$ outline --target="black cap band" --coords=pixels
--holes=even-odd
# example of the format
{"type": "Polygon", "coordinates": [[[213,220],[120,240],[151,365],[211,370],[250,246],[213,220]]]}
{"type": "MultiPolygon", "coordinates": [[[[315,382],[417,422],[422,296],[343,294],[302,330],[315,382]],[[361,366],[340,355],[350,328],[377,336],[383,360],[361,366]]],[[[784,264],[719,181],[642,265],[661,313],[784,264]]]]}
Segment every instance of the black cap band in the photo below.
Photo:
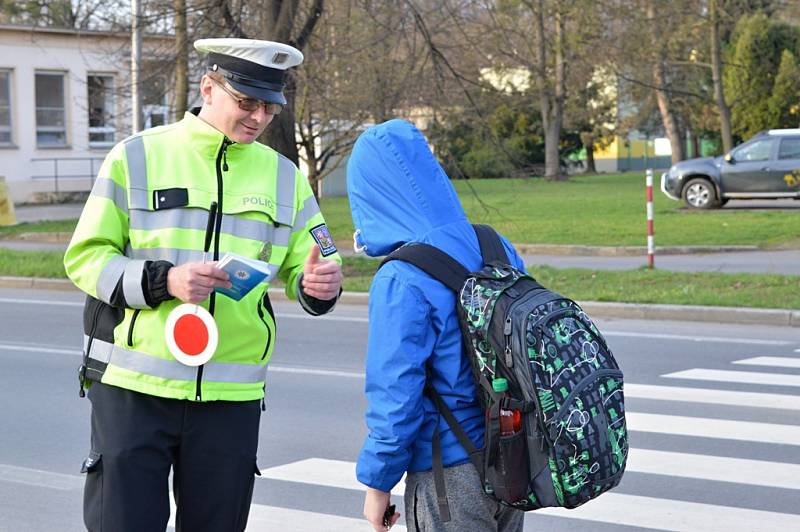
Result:
{"type": "Polygon", "coordinates": [[[210,70],[218,71],[231,81],[256,88],[281,92],[285,86],[285,77],[286,71],[263,66],[253,62],[227,55],[215,53],[209,53],[207,63],[210,70]]]}

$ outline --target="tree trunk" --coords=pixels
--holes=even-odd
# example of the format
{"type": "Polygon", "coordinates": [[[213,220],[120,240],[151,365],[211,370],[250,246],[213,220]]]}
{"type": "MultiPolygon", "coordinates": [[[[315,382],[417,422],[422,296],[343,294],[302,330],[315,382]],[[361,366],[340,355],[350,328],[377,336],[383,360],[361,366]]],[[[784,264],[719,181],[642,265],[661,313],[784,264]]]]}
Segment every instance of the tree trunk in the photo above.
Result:
{"type": "Polygon", "coordinates": [[[725,99],[724,92],[721,53],[721,44],[719,16],[717,0],[710,0],[709,5],[711,32],[711,55],[713,88],[715,101],[718,108],[720,120],[720,132],[722,140],[724,153],[727,153],[733,149],[731,118],[731,110],[725,99]]]}
{"type": "MultiPolygon", "coordinates": [[[[324,0],[315,0],[296,37],[292,35],[292,31],[295,26],[300,0],[269,0],[265,9],[269,12],[264,38],[289,44],[302,51],[323,11],[324,0]]],[[[281,114],[277,116],[266,130],[259,140],[265,143],[297,164],[299,164],[299,156],[295,132],[295,115],[294,111],[295,101],[296,79],[291,70],[287,74],[284,92],[287,102],[281,114]]]]}
{"type": "Polygon", "coordinates": [[[692,157],[701,157],[700,148],[700,136],[691,131],[687,130],[687,134],[690,138],[689,139],[692,150],[692,157]]]}
{"type": "MultiPolygon", "coordinates": [[[[665,52],[661,36],[656,32],[652,32],[653,40],[653,47],[657,54],[653,61],[652,73],[658,107],[661,115],[663,124],[670,142],[672,154],[671,159],[673,164],[683,160],[685,152],[681,132],[672,108],[670,99],[666,89],[667,85],[665,67],[665,52]]],[[[647,18],[649,22],[649,27],[653,28],[657,27],[653,0],[647,4],[647,18]]]]}
{"type": "Polygon", "coordinates": [[[187,39],[186,10],[186,4],[185,0],[173,0],[173,6],[175,13],[175,122],[181,120],[187,109],[188,105],[188,62],[187,39]]]}
{"type": "Polygon", "coordinates": [[[559,8],[556,13],[556,17],[554,45],[554,77],[552,81],[547,79],[547,65],[546,42],[544,30],[544,21],[545,15],[544,0],[539,0],[538,4],[539,8],[536,19],[537,45],[537,69],[540,82],[540,104],[545,140],[545,177],[552,179],[558,179],[566,177],[561,173],[559,151],[560,135],[562,127],[565,90],[565,77],[564,38],[563,34],[564,24],[559,8]]]}
{"type": "Polygon", "coordinates": [[[288,158],[297,165],[299,162],[299,154],[296,141],[295,128],[295,119],[294,108],[296,84],[295,78],[290,71],[287,76],[285,89],[283,91],[287,101],[286,105],[280,114],[276,116],[258,140],[271,147],[288,158]]]}
{"type": "Polygon", "coordinates": [[[583,143],[586,151],[586,156],[587,166],[584,172],[588,174],[593,174],[597,173],[595,161],[594,156],[594,145],[592,141],[588,141],[590,142],[583,143]]]}

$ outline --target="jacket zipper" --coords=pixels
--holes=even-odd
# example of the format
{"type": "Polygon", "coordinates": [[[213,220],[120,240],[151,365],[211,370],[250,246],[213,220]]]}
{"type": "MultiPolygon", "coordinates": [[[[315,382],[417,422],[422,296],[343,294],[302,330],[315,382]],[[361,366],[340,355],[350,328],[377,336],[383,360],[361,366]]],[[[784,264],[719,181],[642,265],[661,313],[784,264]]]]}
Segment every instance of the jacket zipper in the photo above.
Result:
{"type": "Polygon", "coordinates": [[[135,310],[130,323],[127,338],[127,343],[128,347],[133,347],[133,337],[134,325],[136,320],[138,316],[142,309],[135,309],[135,310]]]}
{"type": "MultiPolygon", "coordinates": [[[[217,183],[217,214],[216,223],[214,229],[214,246],[213,261],[219,260],[219,248],[221,227],[223,208],[223,171],[228,171],[228,167],[226,154],[227,148],[232,143],[225,135],[217,155],[215,164],[217,183]]],[[[201,386],[204,366],[202,365],[197,368],[196,387],[196,401],[201,401],[202,397],[201,386]]],[[[209,311],[213,317],[215,308],[215,291],[210,294],[209,311]]]]}
{"type": "Polygon", "coordinates": [[[265,319],[263,309],[266,309],[263,305],[263,298],[259,298],[257,309],[259,316],[261,320],[264,324],[267,331],[267,338],[266,343],[263,354],[260,360],[264,360],[267,356],[272,339],[272,332],[266,320],[265,319]]]}

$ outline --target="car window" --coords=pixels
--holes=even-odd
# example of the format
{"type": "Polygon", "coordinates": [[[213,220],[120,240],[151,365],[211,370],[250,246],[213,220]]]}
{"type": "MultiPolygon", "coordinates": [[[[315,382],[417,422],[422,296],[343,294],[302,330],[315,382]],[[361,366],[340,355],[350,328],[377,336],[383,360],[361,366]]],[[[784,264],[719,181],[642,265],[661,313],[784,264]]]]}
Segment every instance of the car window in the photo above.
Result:
{"type": "Polygon", "coordinates": [[[779,149],[778,159],[800,159],[800,136],[795,138],[786,138],[782,139],[779,149]]]}
{"type": "Polygon", "coordinates": [[[763,139],[751,143],[736,149],[733,152],[733,156],[736,161],[759,161],[770,160],[774,143],[774,139],[763,139]]]}

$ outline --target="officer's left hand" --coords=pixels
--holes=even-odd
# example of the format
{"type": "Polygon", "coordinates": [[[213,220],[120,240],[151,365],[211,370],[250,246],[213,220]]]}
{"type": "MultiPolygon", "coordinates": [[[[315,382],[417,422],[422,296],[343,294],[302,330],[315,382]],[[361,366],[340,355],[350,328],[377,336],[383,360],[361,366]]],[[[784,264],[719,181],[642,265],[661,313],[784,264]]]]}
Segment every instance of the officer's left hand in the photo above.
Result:
{"type": "Polygon", "coordinates": [[[302,289],[305,294],[320,300],[330,300],[338,296],[341,286],[343,277],[341,266],[335,261],[321,259],[319,246],[315,244],[311,249],[304,266],[302,282],[302,289]]]}

